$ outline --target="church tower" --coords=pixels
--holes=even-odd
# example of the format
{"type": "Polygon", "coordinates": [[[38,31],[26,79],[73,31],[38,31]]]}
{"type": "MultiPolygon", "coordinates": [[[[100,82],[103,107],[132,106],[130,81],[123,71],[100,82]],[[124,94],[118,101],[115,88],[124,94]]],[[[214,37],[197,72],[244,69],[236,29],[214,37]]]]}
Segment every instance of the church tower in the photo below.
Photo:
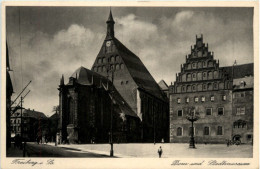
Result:
{"type": "Polygon", "coordinates": [[[110,13],[107,22],[106,20],[107,26],[107,32],[106,39],[112,39],[114,36],[114,26],[115,22],[114,22],[111,10],[110,9],[110,13]]]}

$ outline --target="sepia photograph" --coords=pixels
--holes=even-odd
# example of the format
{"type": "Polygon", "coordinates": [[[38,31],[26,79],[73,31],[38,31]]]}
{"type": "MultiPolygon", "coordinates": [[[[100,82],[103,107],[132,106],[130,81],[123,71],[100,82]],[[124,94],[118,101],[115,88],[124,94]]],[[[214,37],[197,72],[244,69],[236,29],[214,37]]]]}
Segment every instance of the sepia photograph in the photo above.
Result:
{"type": "MultiPolygon", "coordinates": [[[[258,147],[258,135],[255,123],[257,110],[254,103],[257,95],[253,86],[259,82],[253,77],[258,76],[255,50],[254,17],[259,14],[253,6],[115,6],[111,5],[75,6],[65,6],[9,5],[3,6],[5,18],[5,39],[1,38],[6,50],[2,59],[3,70],[5,95],[0,100],[6,109],[2,108],[1,115],[4,119],[1,148],[5,148],[4,156],[11,161],[9,168],[27,163],[33,166],[41,165],[31,159],[45,160],[50,164],[55,162],[51,159],[62,158],[70,159],[78,158],[82,160],[119,158],[128,159],[171,159],[169,165],[186,166],[181,161],[172,159],[219,159],[254,159],[254,148],[258,147]]],[[[219,166],[250,165],[237,160],[236,164],[226,161],[210,160],[207,165],[219,166]]],[[[206,161],[198,162],[199,168],[206,161]]]]}

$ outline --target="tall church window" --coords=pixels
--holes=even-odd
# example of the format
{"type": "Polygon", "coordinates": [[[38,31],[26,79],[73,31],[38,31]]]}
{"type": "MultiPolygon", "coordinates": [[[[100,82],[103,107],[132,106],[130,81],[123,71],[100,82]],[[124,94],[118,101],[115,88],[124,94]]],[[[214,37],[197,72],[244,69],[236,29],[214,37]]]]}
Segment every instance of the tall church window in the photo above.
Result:
{"type": "Polygon", "coordinates": [[[97,67],[94,67],[93,69],[96,73],[97,71],[97,67]]]}
{"type": "Polygon", "coordinates": [[[98,58],[98,63],[102,63],[102,59],[100,58],[98,58]]]}
{"type": "Polygon", "coordinates": [[[217,135],[223,135],[223,127],[222,126],[218,126],[217,129],[217,135]]]}
{"type": "Polygon", "coordinates": [[[179,127],[177,129],[177,136],[182,136],[182,129],[183,128],[179,127]]]}
{"type": "Polygon", "coordinates": [[[119,56],[117,55],[115,59],[118,63],[119,60],[119,56]]]}
{"type": "Polygon", "coordinates": [[[120,69],[120,65],[118,64],[116,64],[116,70],[119,70],[120,69]]]}
{"type": "Polygon", "coordinates": [[[102,63],[106,63],[106,58],[104,56],[102,59],[102,63]]]}
{"type": "Polygon", "coordinates": [[[204,127],[204,135],[209,135],[209,127],[205,126],[207,127],[204,127]]]}
{"type": "Polygon", "coordinates": [[[74,122],[74,103],[72,98],[70,98],[69,101],[69,116],[68,116],[69,118],[68,122],[70,123],[68,124],[73,124],[74,122]]]}
{"type": "Polygon", "coordinates": [[[100,67],[102,66],[98,67],[98,72],[102,72],[102,67],[100,67]]]}
{"type": "Polygon", "coordinates": [[[124,64],[122,64],[124,63],[120,64],[120,68],[123,69],[124,69],[124,64]]]}

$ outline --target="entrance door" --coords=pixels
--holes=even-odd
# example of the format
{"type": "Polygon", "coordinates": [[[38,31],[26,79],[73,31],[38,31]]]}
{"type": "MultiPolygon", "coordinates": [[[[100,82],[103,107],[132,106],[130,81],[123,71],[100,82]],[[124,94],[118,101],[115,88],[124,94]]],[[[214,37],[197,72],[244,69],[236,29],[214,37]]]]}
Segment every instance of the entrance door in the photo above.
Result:
{"type": "Polygon", "coordinates": [[[233,138],[234,145],[235,144],[241,144],[241,136],[239,135],[235,135],[233,138]]]}

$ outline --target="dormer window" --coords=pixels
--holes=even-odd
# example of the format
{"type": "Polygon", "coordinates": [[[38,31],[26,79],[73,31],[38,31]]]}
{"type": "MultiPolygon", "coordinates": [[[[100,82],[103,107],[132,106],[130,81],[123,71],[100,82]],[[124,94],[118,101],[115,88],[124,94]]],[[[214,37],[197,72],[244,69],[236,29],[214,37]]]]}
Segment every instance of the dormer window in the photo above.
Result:
{"type": "Polygon", "coordinates": [[[245,81],[241,81],[240,84],[241,89],[242,88],[245,87],[245,83],[246,85],[245,81]]]}

